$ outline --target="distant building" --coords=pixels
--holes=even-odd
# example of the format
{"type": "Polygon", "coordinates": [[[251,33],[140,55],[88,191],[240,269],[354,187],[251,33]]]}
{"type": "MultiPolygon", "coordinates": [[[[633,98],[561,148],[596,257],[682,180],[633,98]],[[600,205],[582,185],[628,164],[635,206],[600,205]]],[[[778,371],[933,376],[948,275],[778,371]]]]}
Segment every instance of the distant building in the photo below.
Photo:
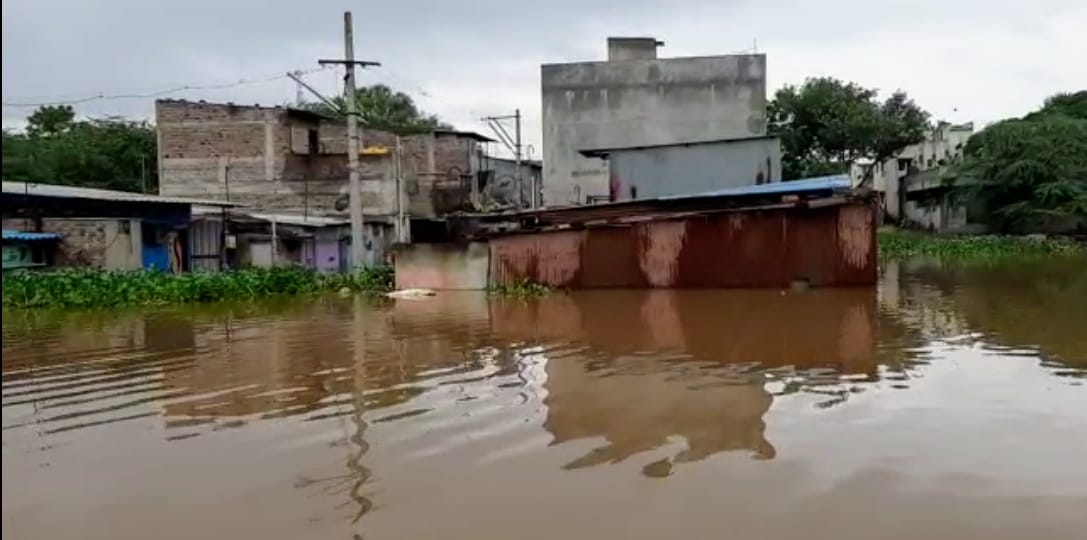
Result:
{"type": "MultiPolygon", "coordinates": [[[[210,207],[219,212],[232,205],[220,201],[175,197],[58,185],[3,182],[2,201],[3,229],[35,233],[30,236],[15,233],[10,240],[55,237],[54,244],[36,260],[32,252],[30,262],[67,267],[88,267],[115,270],[153,269],[172,272],[179,272],[194,269],[193,231],[190,227],[193,205],[210,207]],[[42,237],[38,233],[52,233],[42,237]]],[[[217,247],[211,257],[216,269],[226,253],[217,247]]],[[[5,246],[10,235],[5,230],[5,246]]],[[[20,256],[21,264],[28,261],[20,256]]],[[[208,267],[197,263],[196,268],[208,267]]]]}
{"type": "Polygon", "coordinates": [[[609,195],[609,168],[607,160],[581,155],[582,150],[640,147],[763,137],[766,133],[766,56],[759,54],[746,54],[658,59],[656,49],[664,43],[652,38],[613,38],[608,38],[608,60],[545,65],[541,66],[543,130],[543,201],[545,206],[566,206],[607,199],[609,195]]]}
{"type": "Polygon", "coordinates": [[[781,142],[775,137],[757,137],[748,139],[699,142],[645,147],[587,150],[581,152],[584,156],[606,158],[610,169],[607,201],[612,202],[703,193],[722,189],[781,182],[781,142]]]}
{"type": "Polygon", "coordinates": [[[522,206],[534,207],[533,200],[539,201],[539,193],[542,183],[542,162],[532,160],[522,160],[518,171],[517,163],[514,159],[486,156],[483,161],[485,169],[493,171],[493,179],[488,180],[484,195],[484,199],[489,199],[495,208],[504,208],[522,206]]]}
{"type": "MultiPolygon", "coordinates": [[[[229,233],[227,238],[228,267],[268,267],[288,265],[300,266],[327,273],[345,272],[349,269],[350,253],[350,227],[348,219],[288,213],[257,212],[240,209],[229,212],[229,233]]],[[[222,221],[224,214],[214,209],[198,208],[194,210],[190,236],[194,268],[217,269],[219,247],[222,237],[222,221]]],[[[380,238],[366,247],[364,265],[371,266],[382,264],[387,256],[385,239],[380,238]]],[[[378,228],[380,234],[386,229],[378,228]]]]}
{"type": "Polygon", "coordinates": [[[2,267],[4,271],[20,269],[42,268],[51,265],[54,258],[54,250],[61,236],[55,233],[27,232],[16,230],[2,229],[2,267]]]}
{"type": "MultiPolygon", "coordinates": [[[[884,215],[890,220],[934,230],[947,230],[960,229],[967,226],[966,209],[960,205],[953,204],[947,196],[948,188],[940,180],[940,171],[962,157],[967,142],[973,133],[973,123],[953,124],[941,122],[927,134],[925,140],[904,149],[894,157],[876,164],[871,172],[871,187],[881,195],[884,215]]],[[[868,171],[870,163],[854,163],[849,173],[854,185],[860,185],[868,171]]]]}
{"type": "MultiPolygon", "coordinates": [[[[159,153],[159,190],[164,195],[210,197],[240,203],[256,211],[315,216],[345,217],[350,214],[345,122],[300,109],[168,100],[156,101],[156,123],[159,153]]],[[[402,200],[404,221],[399,241],[408,241],[418,221],[436,220],[451,212],[487,210],[491,205],[488,181],[497,177],[486,156],[485,145],[493,140],[477,133],[443,129],[400,137],[384,131],[361,129],[360,160],[363,205],[368,243],[395,241],[402,200]]]]}

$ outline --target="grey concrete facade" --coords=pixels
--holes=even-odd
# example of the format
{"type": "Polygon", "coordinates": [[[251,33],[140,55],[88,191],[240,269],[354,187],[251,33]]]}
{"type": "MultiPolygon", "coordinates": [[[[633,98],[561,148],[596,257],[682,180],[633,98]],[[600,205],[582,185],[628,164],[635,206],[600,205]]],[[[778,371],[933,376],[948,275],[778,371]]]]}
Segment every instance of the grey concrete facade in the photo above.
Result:
{"type": "Polygon", "coordinates": [[[649,146],[765,136],[766,57],[758,54],[672,58],[640,58],[636,52],[615,51],[616,58],[634,58],[610,61],[543,65],[541,69],[543,137],[543,199],[546,206],[583,204],[592,199],[606,199],[609,191],[608,164],[603,159],[583,157],[578,151],[586,149],[649,146]]]}
{"type": "Polygon", "coordinates": [[[489,185],[485,189],[485,195],[494,202],[496,207],[504,208],[520,206],[526,208],[532,206],[534,189],[538,190],[542,179],[542,165],[536,161],[522,161],[519,173],[516,161],[508,158],[486,157],[484,161],[484,168],[494,171],[494,177],[489,185]],[[518,183],[520,183],[520,193],[518,193],[518,183]]]}
{"type": "Polygon", "coordinates": [[[657,48],[664,43],[652,37],[609,37],[607,41],[608,49],[608,61],[655,59],[657,58],[657,48]]]}
{"type": "Polygon", "coordinates": [[[781,181],[781,142],[773,136],[750,139],[611,150],[598,154],[606,154],[610,167],[608,201],[623,201],[702,193],[728,188],[762,184],[781,181]]]}

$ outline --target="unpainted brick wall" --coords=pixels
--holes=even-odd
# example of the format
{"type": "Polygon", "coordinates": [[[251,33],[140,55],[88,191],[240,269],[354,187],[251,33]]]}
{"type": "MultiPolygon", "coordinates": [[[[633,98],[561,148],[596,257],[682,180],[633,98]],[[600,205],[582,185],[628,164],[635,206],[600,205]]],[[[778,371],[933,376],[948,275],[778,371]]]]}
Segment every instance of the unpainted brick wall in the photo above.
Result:
{"type": "MultiPolygon", "coordinates": [[[[164,100],[156,102],[156,120],[160,141],[160,192],[165,195],[228,199],[257,209],[339,215],[348,213],[344,203],[349,190],[346,150],[346,128],[342,122],[315,122],[288,113],[287,109],[276,107],[257,107],[164,100]],[[296,151],[309,146],[293,139],[309,136],[310,129],[318,129],[319,152],[307,154],[296,151]],[[265,157],[270,143],[271,157],[265,157]]],[[[402,156],[399,163],[404,181],[410,215],[430,217],[465,206],[477,171],[472,156],[479,144],[470,138],[453,134],[420,134],[401,137],[402,156]]],[[[360,134],[364,146],[383,146],[391,151],[386,155],[360,155],[360,172],[363,183],[364,213],[387,216],[396,214],[396,135],[387,132],[365,129],[360,134]]]]}

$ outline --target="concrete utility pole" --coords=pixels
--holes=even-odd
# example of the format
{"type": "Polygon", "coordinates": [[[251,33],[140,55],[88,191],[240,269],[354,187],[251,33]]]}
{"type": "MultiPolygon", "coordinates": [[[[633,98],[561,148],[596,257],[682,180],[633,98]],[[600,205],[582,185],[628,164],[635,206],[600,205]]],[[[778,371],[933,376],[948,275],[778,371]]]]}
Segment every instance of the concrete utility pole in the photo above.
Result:
{"type": "Polygon", "coordinates": [[[519,109],[515,109],[515,157],[516,177],[518,189],[518,201],[519,207],[524,207],[523,181],[522,164],[522,151],[521,128],[521,115],[519,109]]]}
{"type": "MultiPolygon", "coordinates": [[[[516,109],[513,115],[483,117],[482,121],[486,122],[498,138],[509,151],[514,154],[516,171],[517,197],[519,207],[524,207],[522,160],[521,119],[520,110],[516,109]],[[501,121],[514,119],[515,134],[512,138],[501,121]]],[[[530,204],[535,206],[535,192],[530,198],[530,204]]]]}
{"type": "Polygon", "coordinates": [[[350,205],[352,240],[352,265],[354,272],[363,268],[365,251],[361,184],[358,167],[360,140],[358,134],[356,102],[355,67],[380,66],[380,62],[364,61],[355,61],[354,56],[352,15],[349,11],[344,13],[344,29],[345,59],[319,59],[319,65],[337,64],[346,66],[344,99],[347,122],[347,146],[350,188],[350,205]]]}

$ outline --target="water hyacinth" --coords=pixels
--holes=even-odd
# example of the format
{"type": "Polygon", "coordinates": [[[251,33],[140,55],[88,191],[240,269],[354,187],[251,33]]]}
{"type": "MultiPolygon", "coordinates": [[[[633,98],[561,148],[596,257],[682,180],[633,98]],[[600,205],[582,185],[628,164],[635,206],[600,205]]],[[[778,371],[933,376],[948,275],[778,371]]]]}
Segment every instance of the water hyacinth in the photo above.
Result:
{"type": "Polygon", "coordinates": [[[527,298],[544,296],[552,292],[551,288],[545,285],[524,279],[520,279],[511,283],[494,286],[488,290],[493,295],[498,296],[518,298],[527,298]]]}
{"type": "Polygon", "coordinates": [[[65,307],[72,308],[102,308],[118,306],[178,304],[251,299],[276,295],[295,295],[347,289],[364,292],[382,292],[392,288],[392,270],[388,268],[373,268],[350,274],[322,274],[300,267],[279,267],[270,269],[245,269],[222,272],[198,272],[175,275],[154,271],[107,271],[87,269],[74,269],[43,272],[33,271],[19,271],[3,274],[3,307],[10,308],[65,307]]]}
{"type": "Polygon", "coordinates": [[[899,259],[913,257],[931,257],[954,260],[979,260],[1003,258],[1030,257],[1064,255],[1087,255],[1087,245],[1072,240],[1035,237],[986,235],[935,235],[913,231],[891,230],[881,230],[878,234],[879,255],[883,258],[899,259]]]}

